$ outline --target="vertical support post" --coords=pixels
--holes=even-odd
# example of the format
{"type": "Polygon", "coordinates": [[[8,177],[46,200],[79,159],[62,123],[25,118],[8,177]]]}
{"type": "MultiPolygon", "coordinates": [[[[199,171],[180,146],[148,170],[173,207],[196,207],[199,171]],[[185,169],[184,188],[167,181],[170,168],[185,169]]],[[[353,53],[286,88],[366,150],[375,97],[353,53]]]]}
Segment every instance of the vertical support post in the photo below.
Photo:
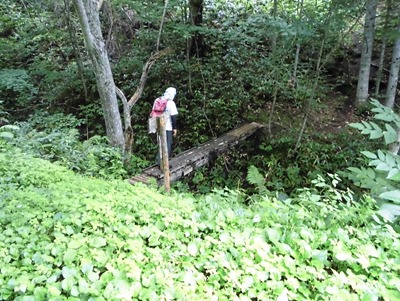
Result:
{"type": "Polygon", "coordinates": [[[170,193],[170,177],[169,164],[168,151],[167,142],[166,129],[165,120],[164,116],[162,116],[157,118],[157,126],[158,134],[160,138],[159,149],[160,155],[161,153],[160,162],[160,168],[164,173],[164,186],[166,191],[170,193]]]}

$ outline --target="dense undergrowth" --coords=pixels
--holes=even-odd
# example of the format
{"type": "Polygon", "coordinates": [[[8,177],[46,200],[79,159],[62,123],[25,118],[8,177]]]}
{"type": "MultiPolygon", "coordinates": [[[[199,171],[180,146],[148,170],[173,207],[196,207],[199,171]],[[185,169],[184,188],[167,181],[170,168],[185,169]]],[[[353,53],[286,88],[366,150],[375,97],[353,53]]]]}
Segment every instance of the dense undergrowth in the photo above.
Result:
{"type": "Polygon", "coordinates": [[[139,185],[133,186],[123,181],[95,179],[76,174],[66,168],[25,154],[13,147],[3,145],[0,155],[0,300],[380,300],[400,300],[399,257],[399,236],[390,225],[374,222],[375,201],[368,197],[355,202],[350,191],[337,189],[335,178],[330,183],[323,180],[314,181],[314,188],[300,190],[284,203],[262,193],[250,195],[230,190],[215,190],[206,196],[195,196],[173,192],[170,196],[161,194],[154,189],[139,185]]]}
{"type": "MultiPolygon", "coordinates": [[[[245,181],[249,166],[254,165],[266,176],[268,189],[288,194],[300,187],[309,187],[312,180],[321,175],[343,171],[349,166],[358,167],[366,164],[358,154],[363,150],[370,150],[372,145],[369,140],[361,138],[349,141],[352,131],[345,130],[340,134],[333,135],[322,133],[313,137],[306,137],[297,153],[292,152],[296,137],[290,134],[285,137],[278,137],[270,138],[264,133],[260,133],[254,138],[243,142],[237,147],[226,154],[212,161],[210,165],[196,171],[193,176],[183,180],[174,187],[180,191],[189,191],[197,193],[208,193],[215,188],[245,189],[249,193],[252,188],[245,181]]],[[[52,114],[42,111],[37,111],[25,121],[15,122],[10,129],[4,128],[0,129],[2,135],[9,131],[8,143],[20,149],[25,153],[51,161],[64,166],[75,172],[83,175],[106,179],[125,179],[140,172],[144,168],[153,164],[157,146],[155,142],[138,141],[149,151],[146,155],[132,155],[129,167],[123,165],[120,149],[111,147],[105,137],[97,135],[83,140],[78,130],[83,121],[69,114],[52,114]]]]}
{"type": "MultiPolygon", "coordinates": [[[[368,165],[367,161],[360,156],[361,151],[378,149],[381,144],[376,141],[371,141],[362,137],[355,139],[349,139],[356,134],[348,128],[336,135],[323,133],[316,134],[312,137],[306,137],[296,154],[292,149],[297,139],[292,135],[270,138],[266,135],[260,135],[255,143],[251,138],[229,152],[218,158],[208,166],[195,171],[193,177],[181,180],[188,186],[190,191],[200,193],[207,193],[216,187],[228,187],[232,189],[243,189],[250,194],[253,188],[245,181],[249,167],[253,165],[263,174],[266,180],[265,186],[272,191],[277,191],[289,195],[300,187],[311,187],[311,181],[320,176],[325,177],[329,173],[337,173],[343,175],[348,167],[359,167],[368,165]]],[[[343,177],[343,185],[355,187],[343,177]]],[[[182,188],[183,184],[179,183],[178,188],[182,188]]]]}

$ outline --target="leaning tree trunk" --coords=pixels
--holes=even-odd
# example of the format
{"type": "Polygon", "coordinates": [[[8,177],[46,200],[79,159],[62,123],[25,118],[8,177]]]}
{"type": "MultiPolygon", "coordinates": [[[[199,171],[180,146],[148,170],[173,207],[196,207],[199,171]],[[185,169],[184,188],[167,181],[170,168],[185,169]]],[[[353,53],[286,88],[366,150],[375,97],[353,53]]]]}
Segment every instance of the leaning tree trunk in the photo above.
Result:
{"type": "Polygon", "coordinates": [[[102,104],[107,136],[113,146],[117,146],[124,149],[124,137],[121,118],[119,110],[114,81],[109,61],[107,52],[101,30],[99,15],[100,3],[103,1],[93,0],[74,0],[77,7],[83,35],[88,52],[93,66],[98,90],[102,104]]]}
{"type": "MultiPolygon", "coordinates": [[[[397,89],[400,67],[400,38],[398,38],[395,42],[393,50],[389,77],[386,97],[386,101],[385,105],[392,108],[394,107],[395,99],[397,89]]],[[[397,30],[400,35],[400,24],[397,29],[397,30]]]]}
{"type": "Polygon", "coordinates": [[[375,27],[375,23],[377,6],[378,0],[368,0],[367,5],[367,9],[365,17],[364,30],[362,48],[359,71],[358,80],[356,99],[357,105],[362,105],[366,103],[369,95],[369,85],[370,69],[372,53],[373,42],[373,38],[375,27]]]}

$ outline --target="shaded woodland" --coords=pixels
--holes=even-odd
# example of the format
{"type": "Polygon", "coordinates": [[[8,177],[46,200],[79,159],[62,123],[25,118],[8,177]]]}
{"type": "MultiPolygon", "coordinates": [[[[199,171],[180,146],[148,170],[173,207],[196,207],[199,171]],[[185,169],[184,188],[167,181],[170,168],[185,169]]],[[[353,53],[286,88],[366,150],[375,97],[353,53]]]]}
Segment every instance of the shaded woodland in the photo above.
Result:
{"type": "MultiPolygon", "coordinates": [[[[242,178],[251,164],[269,172],[276,156],[279,164],[288,155],[292,161],[283,163],[285,169],[296,170],[300,178],[316,169],[334,172],[357,163],[342,159],[331,159],[329,165],[306,162],[308,153],[322,150],[327,154],[314,154],[315,157],[328,156],[333,158],[331,146],[322,141],[327,134],[338,144],[332,149],[354,147],[346,146],[347,123],[363,119],[370,96],[394,108],[398,94],[396,72],[398,77],[398,4],[387,1],[357,1],[350,3],[346,1],[227,1],[156,1],[144,4],[133,1],[65,1],[4,1],[1,5],[0,93],[5,123],[23,122],[26,134],[44,129],[56,135],[61,128],[70,129],[70,142],[64,143],[65,133],[59,133],[60,144],[106,139],[122,153],[124,163],[119,174],[132,174],[153,163],[156,147],[155,138],[147,133],[147,119],[153,101],[168,85],[178,88],[179,134],[174,146],[175,154],[209,140],[245,123],[255,121],[268,125],[263,135],[254,143],[220,159],[214,168],[216,185],[231,185],[242,178]],[[222,179],[232,171],[237,174],[227,182],[222,179]]],[[[37,151],[53,160],[82,161],[67,150],[51,150],[55,145],[37,151]]],[[[209,168],[201,171],[199,176],[208,178],[211,172],[209,168]]],[[[85,170],[81,163],[75,162],[76,170],[85,170]]],[[[41,140],[55,141],[50,136],[41,140]]],[[[113,165],[112,158],[105,165],[113,165]]]]}
{"type": "Polygon", "coordinates": [[[400,157],[400,117],[398,113],[400,54],[400,4],[393,0],[293,0],[165,0],[145,1],[123,0],[1,0],[0,5],[0,300],[32,301],[65,300],[231,300],[235,301],[294,300],[400,300],[399,273],[400,157]],[[168,193],[154,183],[130,185],[127,180],[153,164],[158,151],[156,137],[148,132],[148,119],[154,99],[171,86],[177,88],[178,134],[174,141],[174,155],[203,144],[245,124],[258,124],[263,129],[225,153],[209,157],[210,164],[197,169],[175,183],[168,193]]]}

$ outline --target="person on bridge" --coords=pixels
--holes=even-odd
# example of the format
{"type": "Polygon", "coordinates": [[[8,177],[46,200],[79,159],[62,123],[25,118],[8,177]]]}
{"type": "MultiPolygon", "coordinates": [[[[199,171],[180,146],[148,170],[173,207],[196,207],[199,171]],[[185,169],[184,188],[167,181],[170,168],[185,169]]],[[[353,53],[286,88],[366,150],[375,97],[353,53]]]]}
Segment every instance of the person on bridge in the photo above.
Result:
{"type": "MultiPolygon", "coordinates": [[[[175,87],[168,87],[164,93],[163,97],[168,100],[165,109],[164,114],[166,126],[167,147],[168,149],[168,157],[171,157],[172,153],[172,149],[173,139],[177,134],[177,118],[178,112],[176,104],[174,100],[177,92],[175,87]]],[[[157,156],[157,161],[159,161],[159,156],[157,156]]],[[[153,110],[154,108],[155,102],[153,105],[153,110]]]]}

